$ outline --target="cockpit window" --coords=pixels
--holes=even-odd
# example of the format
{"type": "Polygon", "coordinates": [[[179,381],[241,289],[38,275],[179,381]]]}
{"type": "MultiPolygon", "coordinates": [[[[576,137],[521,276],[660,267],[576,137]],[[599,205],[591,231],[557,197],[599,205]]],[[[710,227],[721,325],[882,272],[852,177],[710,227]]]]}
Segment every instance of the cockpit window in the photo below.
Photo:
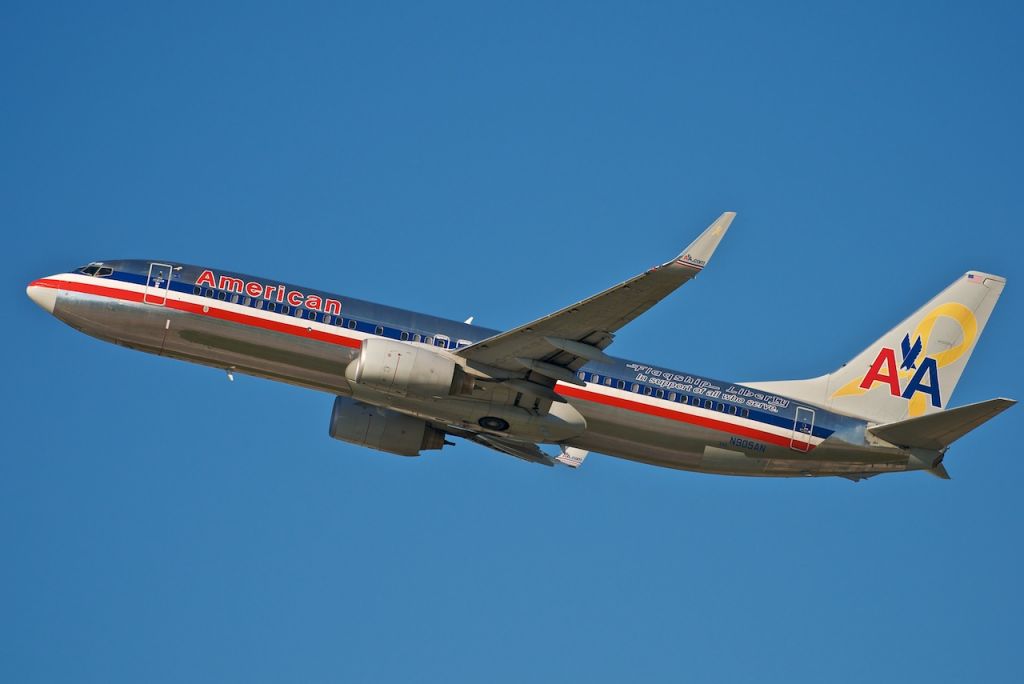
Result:
{"type": "Polygon", "coordinates": [[[78,269],[78,272],[86,275],[100,277],[106,277],[112,275],[113,271],[111,267],[104,266],[100,263],[96,263],[94,262],[78,269]]]}

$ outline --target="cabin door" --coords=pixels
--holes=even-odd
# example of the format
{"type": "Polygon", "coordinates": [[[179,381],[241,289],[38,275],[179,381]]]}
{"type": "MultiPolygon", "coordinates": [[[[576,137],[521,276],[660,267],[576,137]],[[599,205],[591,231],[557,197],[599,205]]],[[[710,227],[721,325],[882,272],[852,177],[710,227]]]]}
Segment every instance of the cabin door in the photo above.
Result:
{"type": "Polygon", "coordinates": [[[809,451],[811,447],[811,437],[813,429],[815,414],[814,410],[804,407],[797,407],[791,440],[791,448],[798,451],[805,452],[809,451]]]}
{"type": "Polygon", "coordinates": [[[156,263],[151,263],[149,269],[146,285],[143,298],[144,303],[162,306],[166,304],[167,296],[173,272],[173,268],[170,264],[156,263]]]}

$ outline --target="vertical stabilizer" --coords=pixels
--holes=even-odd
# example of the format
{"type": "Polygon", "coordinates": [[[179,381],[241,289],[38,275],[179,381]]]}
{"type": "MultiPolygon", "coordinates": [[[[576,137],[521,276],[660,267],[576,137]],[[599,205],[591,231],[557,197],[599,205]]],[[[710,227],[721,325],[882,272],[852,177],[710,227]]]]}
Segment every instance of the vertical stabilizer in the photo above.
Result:
{"type": "Polygon", "coordinates": [[[831,374],[807,380],[745,383],[749,386],[825,407],[838,412],[881,423],[886,423],[929,414],[946,407],[1005,284],[1005,278],[970,270],[921,308],[873,343],[858,355],[831,374]]]}

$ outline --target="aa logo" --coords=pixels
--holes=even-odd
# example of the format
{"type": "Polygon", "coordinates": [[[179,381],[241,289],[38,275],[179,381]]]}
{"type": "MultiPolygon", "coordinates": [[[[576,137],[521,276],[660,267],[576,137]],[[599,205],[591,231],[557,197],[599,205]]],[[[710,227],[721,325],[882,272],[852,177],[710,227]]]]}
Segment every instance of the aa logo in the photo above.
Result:
{"type": "Polygon", "coordinates": [[[942,369],[956,363],[969,352],[977,336],[977,321],[972,311],[960,303],[948,302],[936,307],[921,318],[912,331],[904,336],[897,348],[882,345],[865,375],[852,378],[830,396],[833,400],[864,395],[870,392],[881,392],[883,387],[891,396],[909,400],[908,415],[915,416],[924,414],[929,404],[935,408],[942,408],[942,369]],[[939,319],[951,319],[959,328],[959,336],[943,324],[941,334],[932,336],[939,319]]]}
{"type": "Polygon", "coordinates": [[[901,344],[901,364],[897,367],[895,349],[883,347],[858,386],[862,389],[869,390],[877,383],[882,383],[887,386],[891,395],[911,399],[916,393],[921,392],[929,396],[933,407],[941,408],[941,395],[938,370],[935,358],[927,356],[920,360],[920,365],[916,364],[923,348],[922,338],[918,336],[912,344],[908,332],[901,344]],[[915,372],[905,388],[901,389],[899,369],[915,372]]]}

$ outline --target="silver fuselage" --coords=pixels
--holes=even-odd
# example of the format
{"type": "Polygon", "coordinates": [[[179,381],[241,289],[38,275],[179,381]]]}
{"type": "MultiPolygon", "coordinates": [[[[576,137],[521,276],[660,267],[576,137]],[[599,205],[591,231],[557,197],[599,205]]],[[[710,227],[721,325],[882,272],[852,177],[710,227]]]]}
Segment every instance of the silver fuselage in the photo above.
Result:
{"type": "MultiPolygon", "coordinates": [[[[385,395],[346,381],[346,368],[358,356],[363,339],[381,335],[446,353],[494,335],[498,331],[241,274],[232,274],[245,283],[266,283],[259,296],[195,285],[202,268],[165,262],[128,260],[103,263],[113,272],[102,277],[75,272],[53,275],[30,284],[29,295],[63,322],[93,337],[145,352],[288,383],[383,406],[442,425],[478,427],[478,418],[498,412],[542,413],[550,407],[518,405],[515,390],[494,386],[483,396],[418,399],[385,395]],[[310,312],[284,303],[268,311],[274,286],[340,303],[340,315],[317,311],[315,319],[295,317],[295,309],[310,312]]],[[[735,384],[614,358],[611,363],[589,363],[580,372],[586,386],[556,384],[556,389],[585,420],[585,429],[577,434],[550,434],[539,420],[511,421],[523,429],[507,437],[536,442],[552,442],[653,465],[718,474],[770,476],[868,476],[877,473],[930,468],[938,455],[902,449],[869,438],[865,421],[735,384]]]]}

